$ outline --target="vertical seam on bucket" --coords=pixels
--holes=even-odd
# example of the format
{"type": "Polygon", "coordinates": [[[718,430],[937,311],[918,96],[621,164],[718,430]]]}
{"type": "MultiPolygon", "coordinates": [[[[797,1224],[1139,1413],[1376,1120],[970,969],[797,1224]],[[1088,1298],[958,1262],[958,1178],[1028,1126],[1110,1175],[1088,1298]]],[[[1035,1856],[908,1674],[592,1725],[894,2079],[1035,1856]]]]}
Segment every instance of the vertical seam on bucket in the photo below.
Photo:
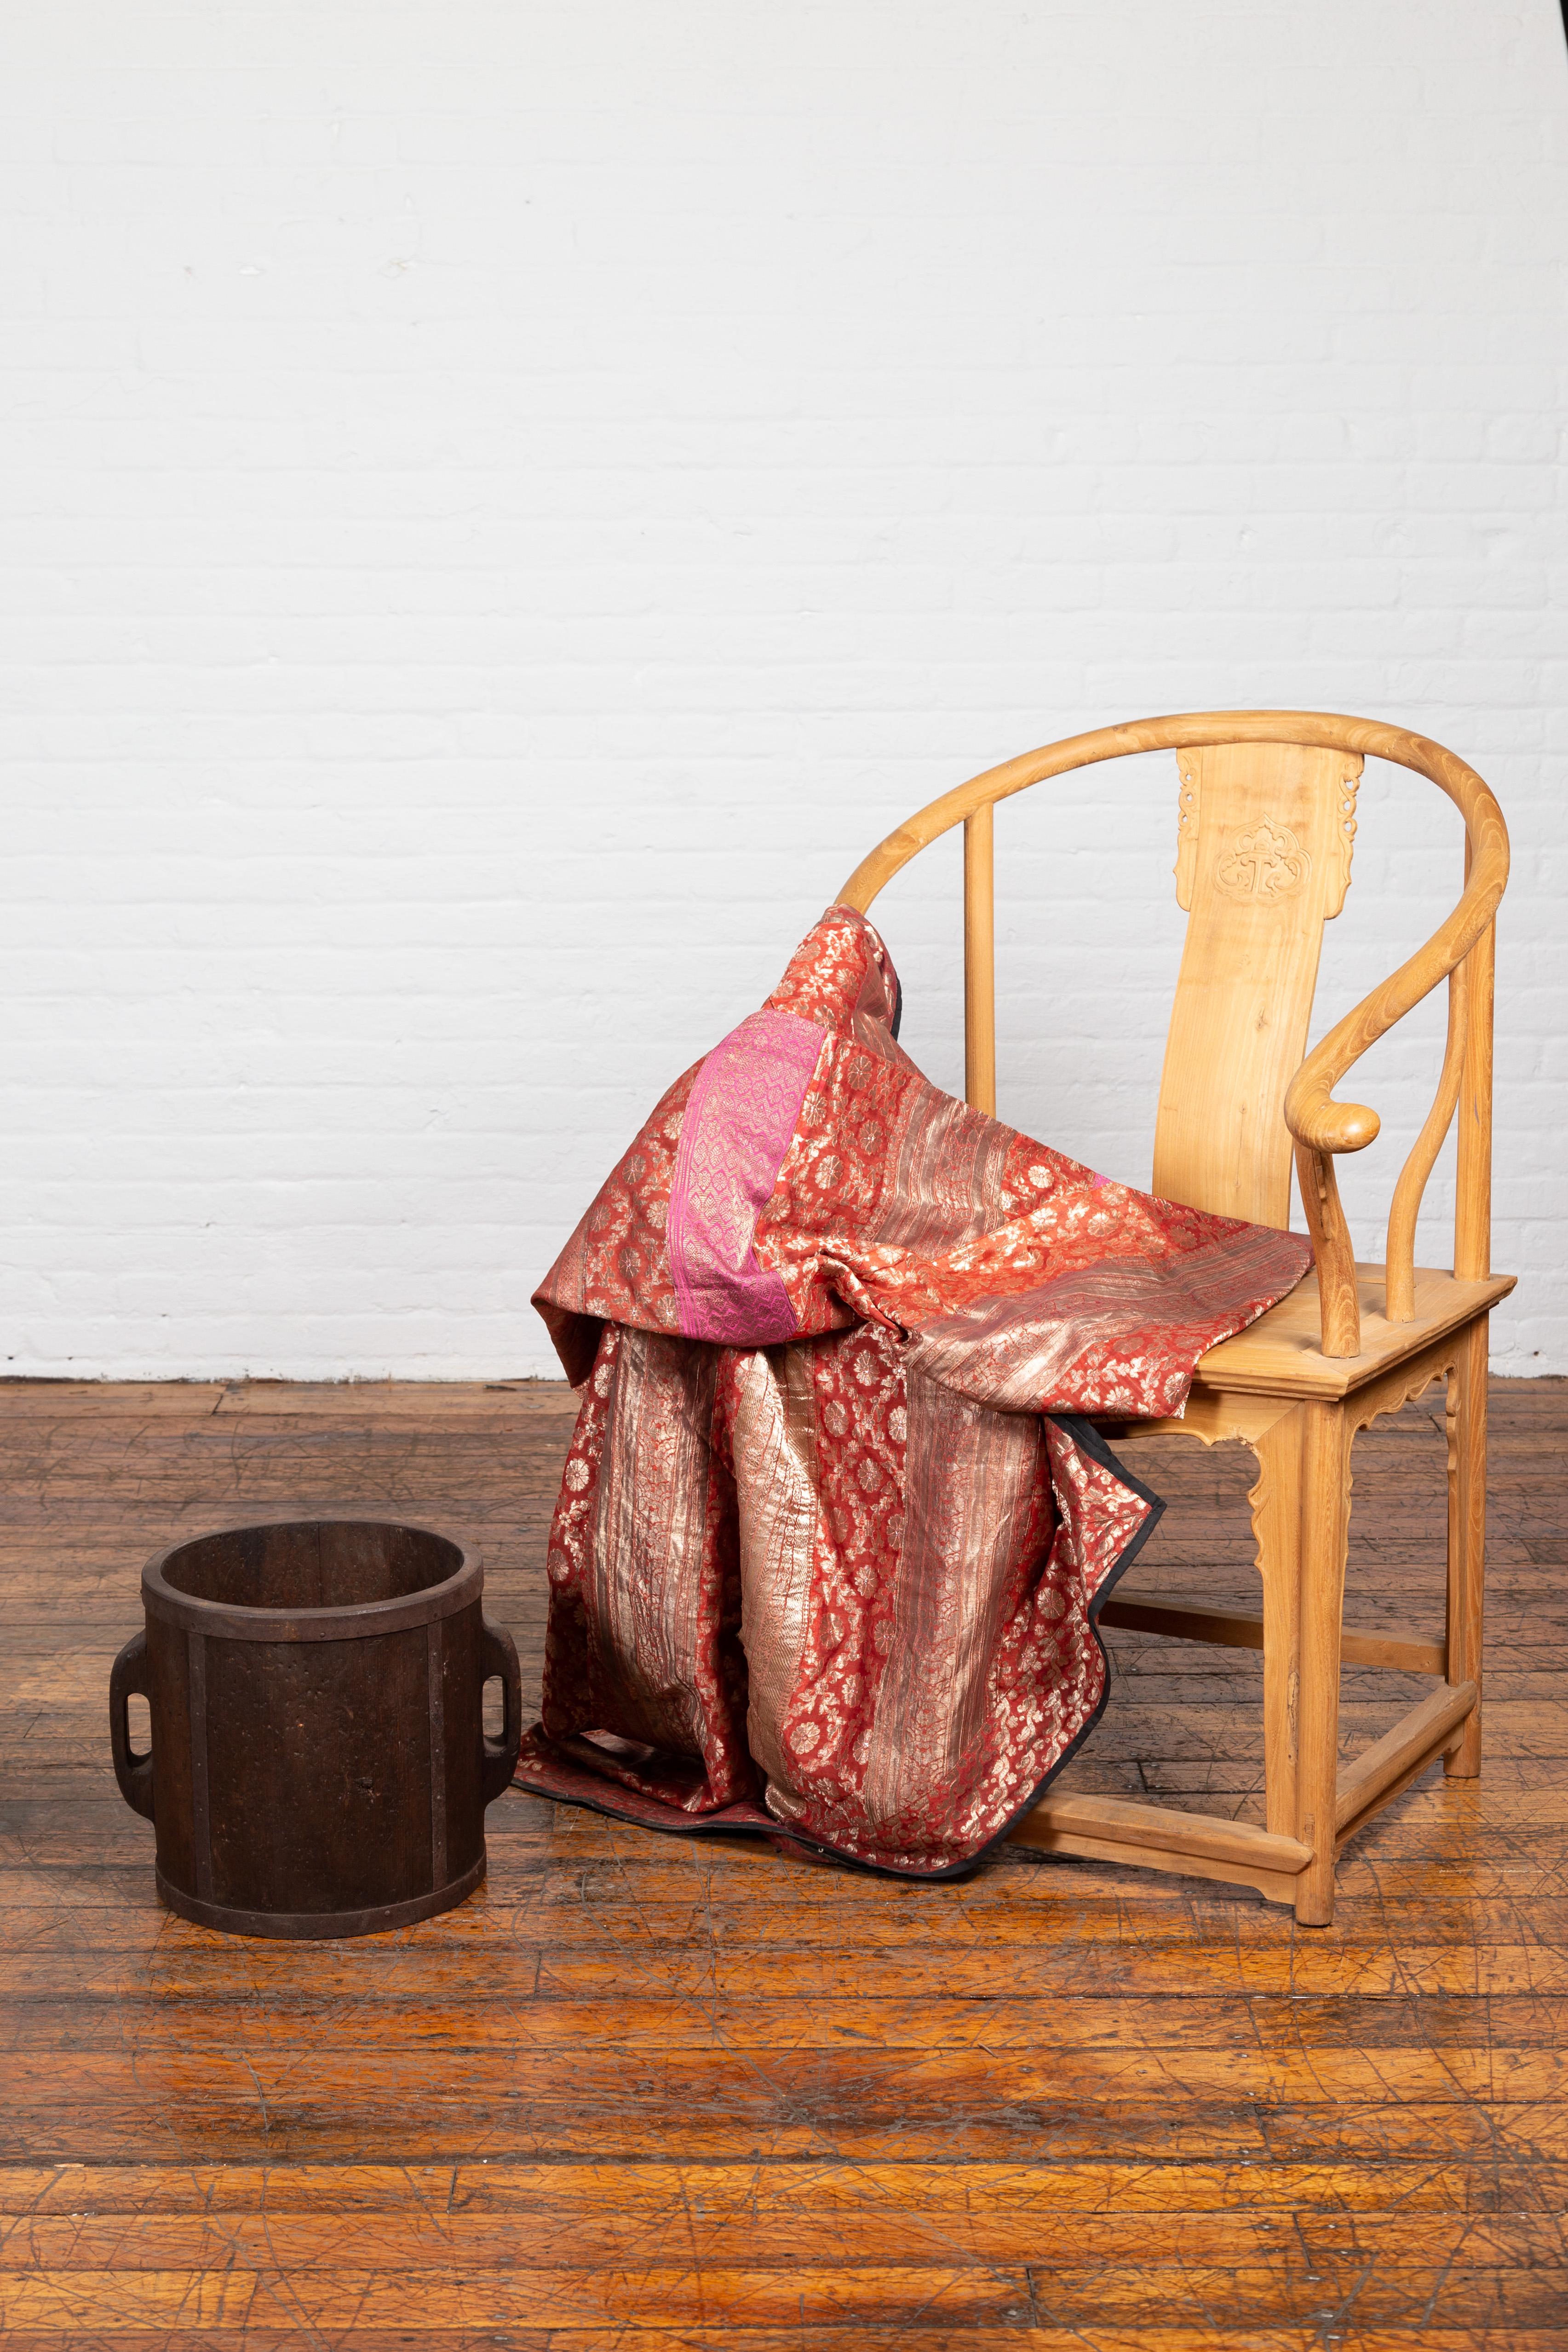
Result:
{"type": "Polygon", "coordinates": [[[444,1885],[447,1876],[444,1683],[444,1620],[436,1619],[427,1622],[427,1674],[430,1743],[430,1789],[433,1888],[438,1890],[444,1885]]]}
{"type": "Polygon", "coordinates": [[[210,1812],[205,1636],[193,1629],[187,1629],[189,1679],[193,1857],[197,1895],[207,1902],[213,1900],[213,1870],[210,1812]]]}

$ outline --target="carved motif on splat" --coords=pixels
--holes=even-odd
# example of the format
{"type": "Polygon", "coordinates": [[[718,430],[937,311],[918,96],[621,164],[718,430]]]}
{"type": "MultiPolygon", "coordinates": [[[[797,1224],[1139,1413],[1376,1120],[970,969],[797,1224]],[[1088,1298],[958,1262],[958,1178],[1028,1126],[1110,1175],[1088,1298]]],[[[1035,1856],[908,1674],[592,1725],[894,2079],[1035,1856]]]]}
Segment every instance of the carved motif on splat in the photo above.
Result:
{"type": "MultiPolygon", "coordinates": [[[[1269,904],[1291,897],[1312,879],[1312,856],[1291,829],[1277,817],[1267,817],[1236,835],[1221,853],[1215,877],[1216,887],[1228,898],[1269,904]]],[[[1362,761],[1349,757],[1334,783],[1335,805],[1333,818],[1318,834],[1319,850],[1327,852],[1322,891],[1324,920],[1340,913],[1351,877],[1362,761]]],[[[1197,875],[1197,845],[1201,823],[1201,754],[1188,750],[1177,753],[1178,801],[1176,894],[1179,908],[1191,912],[1197,875]]]]}
{"type": "Polygon", "coordinates": [[[1216,874],[1216,886],[1228,897],[1269,902],[1282,898],[1301,888],[1310,877],[1312,863],[1291,829],[1267,818],[1254,827],[1237,834],[1221,854],[1216,874]]]}

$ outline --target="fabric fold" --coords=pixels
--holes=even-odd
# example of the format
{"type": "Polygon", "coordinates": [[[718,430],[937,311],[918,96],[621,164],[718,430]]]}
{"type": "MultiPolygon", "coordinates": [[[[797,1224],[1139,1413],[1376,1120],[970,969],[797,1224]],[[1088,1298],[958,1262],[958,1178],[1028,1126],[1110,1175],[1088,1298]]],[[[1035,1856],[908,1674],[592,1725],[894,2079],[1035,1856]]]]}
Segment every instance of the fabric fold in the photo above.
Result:
{"type": "Polygon", "coordinates": [[[591,1208],[535,1298],[582,1400],[551,1531],[543,1720],[525,1743],[519,1784],[662,1828],[751,1828],[901,1875],[946,1878],[971,1867],[1030,1805],[1099,1717],[1109,1673],[1094,1617],[1162,1506],[1112,1454],[1092,1423],[1179,1412],[1199,1356],[1292,1288],[1312,1259],[1304,1238],[1207,1214],[1120,1185],[939,1092],[895,1042],[899,982],[880,935],[856,909],[835,907],[802,942],[773,997],[669,1091],[591,1208]]]}

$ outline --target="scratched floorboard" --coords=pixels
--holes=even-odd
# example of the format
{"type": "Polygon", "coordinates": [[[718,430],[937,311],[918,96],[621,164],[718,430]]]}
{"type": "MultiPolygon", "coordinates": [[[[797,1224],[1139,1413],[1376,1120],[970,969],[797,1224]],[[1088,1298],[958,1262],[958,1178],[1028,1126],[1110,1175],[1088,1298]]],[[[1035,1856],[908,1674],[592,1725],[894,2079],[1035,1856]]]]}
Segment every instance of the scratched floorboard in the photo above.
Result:
{"type": "MultiPolygon", "coordinates": [[[[1342,2345],[1364,2352],[1540,2352],[1568,2345],[1568,1382],[1495,1386],[1487,1766],[1479,1786],[1426,1777],[1346,1856],[1336,1926],[1311,1932],[1249,1894],[1090,1865],[1004,1858],[964,1887],[903,1888],[750,1847],[660,1839],[509,1794],[489,1814],[490,1883],[464,1909],[402,1934],[318,1948],[217,1938],[169,1917],[152,1896],[150,1832],[114,1791],[104,1727],[108,1662],[137,1623],[140,1562],[175,1533],[283,1504],[380,1509],[471,1530],[486,1552],[489,1612],[510,1625],[537,1679],[543,1537],[571,1408],[560,1388],[0,1385],[0,2331],[7,2352],[792,2352],[1275,2351],[1342,2345]]],[[[1261,1818],[1258,1659],[1116,1633],[1117,1693],[1072,1781],[1261,1818]]],[[[1427,1401],[1358,1441],[1350,1613],[1361,1622],[1437,1625],[1444,1522],[1441,1419],[1427,1401]]],[[[1172,1507],[1136,1573],[1138,1587],[1254,1605],[1245,1454],[1172,1444],[1138,1463],[1172,1507]]],[[[1343,1678],[1346,1752],[1378,1733],[1425,1685],[1354,1668],[1343,1678]]]]}

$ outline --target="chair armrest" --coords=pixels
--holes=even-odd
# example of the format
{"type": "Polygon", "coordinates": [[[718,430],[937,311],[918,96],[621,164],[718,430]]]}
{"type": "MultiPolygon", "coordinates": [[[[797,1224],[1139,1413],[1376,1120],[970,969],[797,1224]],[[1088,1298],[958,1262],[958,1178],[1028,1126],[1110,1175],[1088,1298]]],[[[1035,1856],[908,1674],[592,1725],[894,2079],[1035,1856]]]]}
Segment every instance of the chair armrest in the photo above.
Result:
{"type": "Polygon", "coordinates": [[[1284,1119],[1297,1142],[1325,1154],[1356,1151],[1371,1144],[1380,1131],[1380,1118],[1368,1106],[1333,1101],[1332,1090],[1368,1049],[1461,963],[1491,920],[1507,879],[1508,845],[1500,813],[1496,824],[1500,839],[1487,845],[1490,856],[1477,856],[1461,900],[1438,930],[1384,982],[1340,1021],[1302,1062],[1286,1088],[1284,1119]]]}

